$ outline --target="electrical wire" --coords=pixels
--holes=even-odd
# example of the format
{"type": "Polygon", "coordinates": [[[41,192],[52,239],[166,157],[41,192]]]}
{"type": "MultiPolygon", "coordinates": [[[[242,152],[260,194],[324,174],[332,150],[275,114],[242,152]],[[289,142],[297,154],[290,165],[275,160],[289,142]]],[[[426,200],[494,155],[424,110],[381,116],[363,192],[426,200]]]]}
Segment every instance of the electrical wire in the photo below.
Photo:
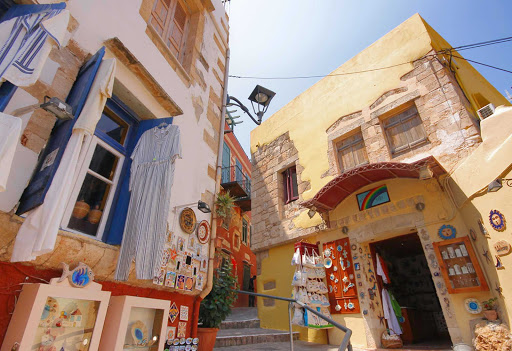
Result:
{"type": "MultiPolygon", "coordinates": [[[[451,51],[459,51],[477,48],[492,45],[500,44],[512,41],[512,37],[507,37],[505,38],[497,39],[471,44],[463,45],[441,50],[437,53],[423,56],[421,59],[434,56],[441,54],[450,54],[454,57],[460,59],[490,68],[509,73],[512,73],[512,71],[501,68],[480,62],[464,58],[460,56],[453,55],[451,51]]],[[[325,75],[296,76],[284,77],[263,77],[253,76],[229,75],[230,78],[243,79],[279,80],[305,79],[352,75],[365,73],[383,70],[413,63],[415,61],[411,61],[378,68],[349,72],[329,74],[325,75]]]]}

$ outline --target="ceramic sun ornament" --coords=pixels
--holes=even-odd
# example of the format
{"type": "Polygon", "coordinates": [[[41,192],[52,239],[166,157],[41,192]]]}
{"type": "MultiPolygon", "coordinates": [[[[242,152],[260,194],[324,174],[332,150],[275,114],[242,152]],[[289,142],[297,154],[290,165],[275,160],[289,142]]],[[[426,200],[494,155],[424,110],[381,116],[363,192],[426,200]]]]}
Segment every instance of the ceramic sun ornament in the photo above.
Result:
{"type": "Polygon", "coordinates": [[[449,225],[442,225],[439,229],[438,234],[440,238],[444,240],[456,238],[456,230],[453,226],[449,225]]]}
{"type": "Polygon", "coordinates": [[[67,278],[71,286],[78,288],[83,288],[89,285],[94,279],[94,274],[90,267],[84,263],[80,262],[79,263],[76,268],[71,271],[69,270],[69,266],[65,263],[61,263],[63,270],[61,277],[58,280],[59,283],[63,281],[67,278]]]}
{"type": "Polygon", "coordinates": [[[497,210],[491,210],[490,212],[489,219],[491,226],[497,231],[504,231],[506,228],[506,222],[505,217],[502,213],[497,210]]]}

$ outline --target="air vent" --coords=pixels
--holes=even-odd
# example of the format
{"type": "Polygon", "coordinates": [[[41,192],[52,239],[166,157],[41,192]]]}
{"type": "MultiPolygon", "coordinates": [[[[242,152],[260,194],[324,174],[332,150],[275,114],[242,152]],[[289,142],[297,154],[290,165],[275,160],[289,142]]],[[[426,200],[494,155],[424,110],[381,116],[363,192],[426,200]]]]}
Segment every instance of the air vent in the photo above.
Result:
{"type": "Polygon", "coordinates": [[[480,118],[482,120],[490,116],[494,113],[495,109],[494,105],[492,104],[488,104],[477,111],[480,118]]]}

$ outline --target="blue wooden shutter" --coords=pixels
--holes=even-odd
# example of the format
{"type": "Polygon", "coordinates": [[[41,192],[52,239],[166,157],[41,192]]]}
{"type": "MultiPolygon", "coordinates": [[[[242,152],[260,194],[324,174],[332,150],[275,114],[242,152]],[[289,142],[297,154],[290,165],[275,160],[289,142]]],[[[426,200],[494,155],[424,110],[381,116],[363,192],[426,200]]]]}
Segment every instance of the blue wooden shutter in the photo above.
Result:
{"type": "Polygon", "coordinates": [[[36,170],[29,184],[22,195],[17,212],[18,216],[42,204],[62,158],[66,146],[72,133],[72,128],[81,112],[106,49],[103,47],[82,66],[78,74],[75,82],[66,100],[66,101],[72,108],[74,119],[65,121],[58,120],[55,125],[45,148],[41,153],[36,170]],[[48,160],[54,159],[53,163],[41,170],[44,162],[48,157],[48,160]]]}
{"type": "MultiPolygon", "coordinates": [[[[121,245],[130,199],[129,185],[131,162],[131,157],[126,157],[120,177],[120,188],[117,199],[115,197],[112,205],[113,209],[110,213],[107,223],[104,236],[105,240],[108,244],[117,245],[121,245]]],[[[127,152],[130,156],[141,136],[148,130],[163,123],[172,124],[173,117],[167,117],[169,118],[164,118],[140,121],[138,125],[135,133],[132,133],[132,136],[127,144],[127,152]]]]}
{"type": "Polygon", "coordinates": [[[243,175],[242,166],[241,162],[237,159],[235,159],[236,163],[236,170],[235,172],[236,176],[236,180],[237,182],[241,182],[243,179],[243,175]]]}
{"type": "Polygon", "coordinates": [[[230,149],[226,142],[224,142],[223,149],[222,164],[221,183],[225,183],[230,181],[230,168],[229,170],[230,164],[230,149]]]}
{"type": "Polygon", "coordinates": [[[11,98],[14,94],[16,90],[17,86],[16,86],[11,83],[7,81],[4,81],[0,86],[0,112],[4,111],[11,98]]]}

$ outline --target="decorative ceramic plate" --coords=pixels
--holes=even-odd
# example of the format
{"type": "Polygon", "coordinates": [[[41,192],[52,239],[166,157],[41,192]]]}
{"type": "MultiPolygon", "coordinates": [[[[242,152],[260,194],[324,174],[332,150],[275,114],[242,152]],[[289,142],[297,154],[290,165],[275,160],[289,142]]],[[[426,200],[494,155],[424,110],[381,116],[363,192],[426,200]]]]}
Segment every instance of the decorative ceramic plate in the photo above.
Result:
{"type": "Polygon", "coordinates": [[[468,312],[472,314],[478,314],[482,312],[482,307],[479,301],[473,298],[469,298],[464,301],[464,304],[467,311],[468,312]]]}
{"type": "Polygon", "coordinates": [[[506,222],[505,217],[502,213],[497,210],[492,210],[490,211],[489,220],[491,225],[495,230],[500,231],[504,231],[506,228],[506,222]]]}
{"type": "Polygon", "coordinates": [[[179,340],[177,337],[175,340],[174,338],[173,344],[174,346],[178,346],[179,344],[179,340]]]}
{"type": "Polygon", "coordinates": [[[131,329],[131,333],[133,340],[134,344],[143,346],[147,345],[148,341],[148,333],[146,325],[142,322],[142,321],[138,320],[132,325],[131,329]]]}
{"type": "Polygon", "coordinates": [[[186,341],[187,340],[183,337],[184,338],[180,338],[180,345],[185,345],[186,341]]]}
{"type": "Polygon", "coordinates": [[[201,244],[205,244],[209,242],[208,241],[210,237],[210,227],[209,223],[205,220],[204,220],[199,223],[199,224],[197,228],[197,236],[198,240],[201,244]]]}
{"type": "Polygon", "coordinates": [[[341,247],[343,246],[339,245],[337,247],[337,251],[340,252],[341,252],[343,248],[341,247]]]}
{"type": "Polygon", "coordinates": [[[325,257],[329,257],[331,254],[331,250],[328,248],[324,250],[324,255],[325,257]]]}
{"type": "Polygon", "coordinates": [[[193,338],[190,337],[186,339],[186,344],[190,345],[191,343],[192,345],[193,338]]]}
{"type": "Polygon", "coordinates": [[[444,240],[456,238],[456,230],[453,226],[449,225],[442,225],[439,229],[438,234],[440,238],[444,240]]]}
{"type": "Polygon", "coordinates": [[[194,230],[197,222],[195,214],[193,210],[192,209],[187,207],[183,209],[180,215],[180,226],[182,230],[188,234],[191,234],[194,230]]]}
{"type": "Polygon", "coordinates": [[[325,258],[324,261],[324,267],[326,268],[330,268],[332,265],[332,259],[328,258],[325,258]]]}
{"type": "Polygon", "coordinates": [[[198,339],[197,337],[193,339],[193,344],[196,345],[199,343],[199,337],[198,339]]]}

